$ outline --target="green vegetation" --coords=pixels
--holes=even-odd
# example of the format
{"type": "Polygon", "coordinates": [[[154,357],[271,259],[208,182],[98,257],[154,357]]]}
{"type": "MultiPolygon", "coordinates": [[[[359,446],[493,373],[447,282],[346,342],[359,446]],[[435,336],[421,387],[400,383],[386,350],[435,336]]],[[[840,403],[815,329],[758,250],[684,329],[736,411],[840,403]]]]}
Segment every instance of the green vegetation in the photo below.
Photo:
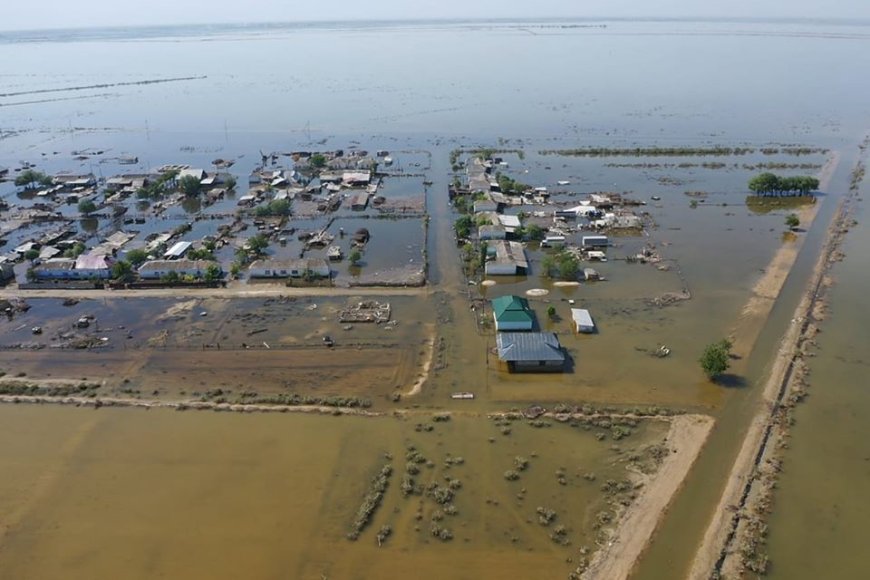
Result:
{"type": "Polygon", "coordinates": [[[228,175],[224,182],[224,187],[229,191],[234,191],[237,185],[237,179],[232,175],[228,175]]]}
{"type": "Polygon", "coordinates": [[[270,217],[268,216],[281,217],[291,214],[292,205],[290,201],[285,199],[273,200],[256,208],[255,213],[256,217],[270,217]]]}
{"type": "Polygon", "coordinates": [[[111,275],[113,279],[124,282],[132,281],[135,277],[133,268],[130,262],[123,260],[119,260],[113,264],[111,271],[111,275]]]}
{"type": "Polygon", "coordinates": [[[24,259],[32,261],[38,258],[40,254],[40,251],[36,249],[30,249],[25,252],[24,253],[24,259]]]}
{"type": "Polygon", "coordinates": [[[327,158],[323,154],[317,153],[311,156],[310,161],[311,166],[317,169],[320,169],[326,166],[327,162],[327,158]]]}
{"type": "Polygon", "coordinates": [[[237,259],[243,264],[254,260],[264,256],[269,245],[268,238],[262,234],[257,234],[248,240],[243,247],[238,249],[236,253],[237,259]]]}
{"type": "MultiPolygon", "coordinates": [[[[187,254],[187,258],[191,260],[205,260],[214,261],[216,258],[212,251],[204,247],[202,248],[197,248],[188,250],[187,254]]],[[[128,258],[129,260],[129,253],[128,258]]]]}
{"type": "Polygon", "coordinates": [[[722,374],[729,368],[732,343],[727,339],[723,339],[707,346],[704,350],[699,360],[701,367],[705,374],[710,380],[714,380],[722,374]]]}
{"type": "Polygon", "coordinates": [[[763,173],[753,177],[749,182],[748,187],[755,195],[767,195],[771,194],[780,195],[808,195],[810,192],[818,190],[820,184],[817,178],[806,176],[781,177],[771,173],[763,173]]]}
{"type": "Polygon", "coordinates": [[[528,185],[519,182],[503,174],[497,174],[497,180],[502,193],[520,195],[529,189],[528,185]]]}
{"type": "Polygon", "coordinates": [[[529,240],[535,241],[539,241],[543,240],[546,236],[546,230],[540,226],[536,224],[531,224],[524,228],[524,233],[525,237],[529,240]]]}
{"type": "Polygon", "coordinates": [[[169,271],[160,278],[161,281],[169,284],[173,284],[177,283],[181,281],[181,276],[175,271],[169,271]]]}
{"type": "Polygon", "coordinates": [[[454,225],[456,233],[459,238],[467,238],[470,236],[472,229],[474,225],[474,221],[471,216],[465,215],[457,219],[454,225]]]}
{"type": "Polygon", "coordinates": [[[790,230],[794,230],[800,226],[800,220],[797,214],[791,213],[785,219],[785,224],[790,230]]]}
{"type": "Polygon", "coordinates": [[[358,249],[354,248],[349,255],[349,260],[352,265],[357,266],[362,258],[362,254],[358,249]]]}
{"type": "Polygon", "coordinates": [[[756,148],[748,147],[729,147],[717,146],[715,147],[652,147],[618,148],[592,147],[569,149],[560,149],[542,150],[539,154],[546,155],[576,156],[585,157],[615,157],[620,156],[679,157],[702,156],[732,156],[752,154],[756,152],[756,148]]]}
{"type": "Polygon", "coordinates": [[[202,187],[200,180],[194,176],[190,175],[186,175],[178,181],[179,188],[184,195],[190,197],[195,197],[201,193],[202,187]]]}
{"type": "Polygon", "coordinates": [[[43,396],[54,397],[83,396],[92,397],[96,396],[96,391],[100,388],[100,384],[83,382],[75,385],[59,385],[51,386],[35,384],[31,384],[23,382],[8,382],[0,384],[0,395],[23,396],[43,396]]]}
{"type": "Polygon", "coordinates": [[[148,260],[148,254],[146,250],[139,248],[131,250],[126,253],[125,258],[129,263],[135,267],[139,266],[148,260]]]}
{"type": "Polygon", "coordinates": [[[48,186],[52,185],[53,181],[51,177],[41,172],[29,169],[27,169],[19,174],[15,179],[14,182],[16,186],[23,186],[25,190],[34,188],[38,186],[48,186]]]}
{"type": "Polygon", "coordinates": [[[79,241],[71,247],[64,251],[63,256],[67,258],[76,258],[85,252],[86,248],[85,244],[79,241]]]}
{"type": "Polygon", "coordinates": [[[93,201],[89,199],[83,199],[78,202],[77,207],[78,210],[81,214],[88,215],[96,211],[97,207],[93,201]]]}
{"type": "Polygon", "coordinates": [[[551,320],[555,320],[557,318],[557,314],[555,306],[551,305],[550,304],[547,308],[547,314],[548,316],[551,320]]]}
{"type": "Polygon", "coordinates": [[[545,276],[552,278],[557,278],[563,280],[576,281],[579,272],[580,264],[576,256],[565,250],[560,250],[559,252],[545,256],[542,262],[542,266],[545,276]]]}
{"type": "Polygon", "coordinates": [[[142,199],[154,198],[161,197],[171,186],[178,174],[178,170],[171,170],[163,173],[154,181],[147,184],[136,192],[137,198],[142,199]]]}
{"type": "Polygon", "coordinates": [[[208,282],[213,282],[219,280],[221,276],[222,272],[220,266],[216,263],[208,265],[204,273],[203,279],[208,282]]]}
{"type": "Polygon", "coordinates": [[[389,484],[389,480],[393,470],[391,464],[386,464],[381,469],[379,473],[372,479],[369,491],[363,500],[351,527],[351,531],[347,534],[347,538],[354,541],[358,538],[360,534],[369,523],[374,513],[380,505],[389,484]]]}

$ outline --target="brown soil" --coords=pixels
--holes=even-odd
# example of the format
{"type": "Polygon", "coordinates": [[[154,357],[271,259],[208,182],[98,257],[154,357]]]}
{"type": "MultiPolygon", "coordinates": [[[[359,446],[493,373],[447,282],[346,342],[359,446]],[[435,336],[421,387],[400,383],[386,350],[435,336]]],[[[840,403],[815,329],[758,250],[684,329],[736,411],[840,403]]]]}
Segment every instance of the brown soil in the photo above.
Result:
{"type": "Polygon", "coordinates": [[[645,479],[639,495],[624,514],[609,543],[597,552],[590,566],[583,575],[583,579],[604,579],[611,580],[627,578],[644,550],[701,451],[714,424],[713,417],[698,415],[681,415],[672,418],[666,444],[672,453],[665,458],[655,474],[645,479]]]}

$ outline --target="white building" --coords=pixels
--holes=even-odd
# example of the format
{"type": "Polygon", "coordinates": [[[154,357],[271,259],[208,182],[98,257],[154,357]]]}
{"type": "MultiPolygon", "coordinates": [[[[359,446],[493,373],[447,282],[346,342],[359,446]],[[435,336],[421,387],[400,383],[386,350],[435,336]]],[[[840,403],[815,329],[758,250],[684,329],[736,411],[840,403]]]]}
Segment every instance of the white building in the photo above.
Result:
{"type": "Polygon", "coordinates": [[[186,276],[192,276],[196,278],[200,278],[204,277],[208,268],[213,265],[217,265],[220,269],[220,265],[216,262],[208,260],[151,260],[144,263],[139,267],[138,272],[141,279],[150,280],[160,279],[172,272],[181,277],[186,276]]]}
{"type": "Polygon", "coordinates": [[[319,259],[299,259],[295,260],[257,260],[252,263],[249,268],[249,277],[254,278],[300,278],[308,275],[321,278],[328,278],[331,273],[329,265],[325,260],[319,259]]]}
{"type": "Polygon", "coordinates": [[[581,333],[591,333],[595,332],[595,325],[588,310],[584,309],[576,309],[572,308],[571,311],[576,332],[581,333]]]}

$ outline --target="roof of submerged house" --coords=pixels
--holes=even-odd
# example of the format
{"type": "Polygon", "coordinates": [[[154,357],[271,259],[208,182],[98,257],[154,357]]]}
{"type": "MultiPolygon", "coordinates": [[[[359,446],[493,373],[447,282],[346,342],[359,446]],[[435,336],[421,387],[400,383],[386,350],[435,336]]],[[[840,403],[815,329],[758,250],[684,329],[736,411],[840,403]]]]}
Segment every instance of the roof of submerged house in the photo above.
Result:
{"type": "Polygon", "coordinates": [[[565,356],[558,338],[555,333],[545,332],[504,332],[497,335],[497,346],[499,358],[504,361],[511,362],[556,361],[565,361],[565,356]]]}

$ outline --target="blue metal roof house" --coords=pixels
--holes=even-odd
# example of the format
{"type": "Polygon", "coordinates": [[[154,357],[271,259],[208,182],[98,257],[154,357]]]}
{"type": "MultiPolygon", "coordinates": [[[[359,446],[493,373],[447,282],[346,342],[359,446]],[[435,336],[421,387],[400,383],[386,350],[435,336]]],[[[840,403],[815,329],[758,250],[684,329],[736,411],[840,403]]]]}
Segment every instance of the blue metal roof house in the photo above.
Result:
{"type": "Polygon", "coordinates": [[[509,372],[564,372],[566,364],[566,356],[556,334],[548,332],[502,332],[497,335],[497,348],[499,360],[507,364],[509,372]]]}

